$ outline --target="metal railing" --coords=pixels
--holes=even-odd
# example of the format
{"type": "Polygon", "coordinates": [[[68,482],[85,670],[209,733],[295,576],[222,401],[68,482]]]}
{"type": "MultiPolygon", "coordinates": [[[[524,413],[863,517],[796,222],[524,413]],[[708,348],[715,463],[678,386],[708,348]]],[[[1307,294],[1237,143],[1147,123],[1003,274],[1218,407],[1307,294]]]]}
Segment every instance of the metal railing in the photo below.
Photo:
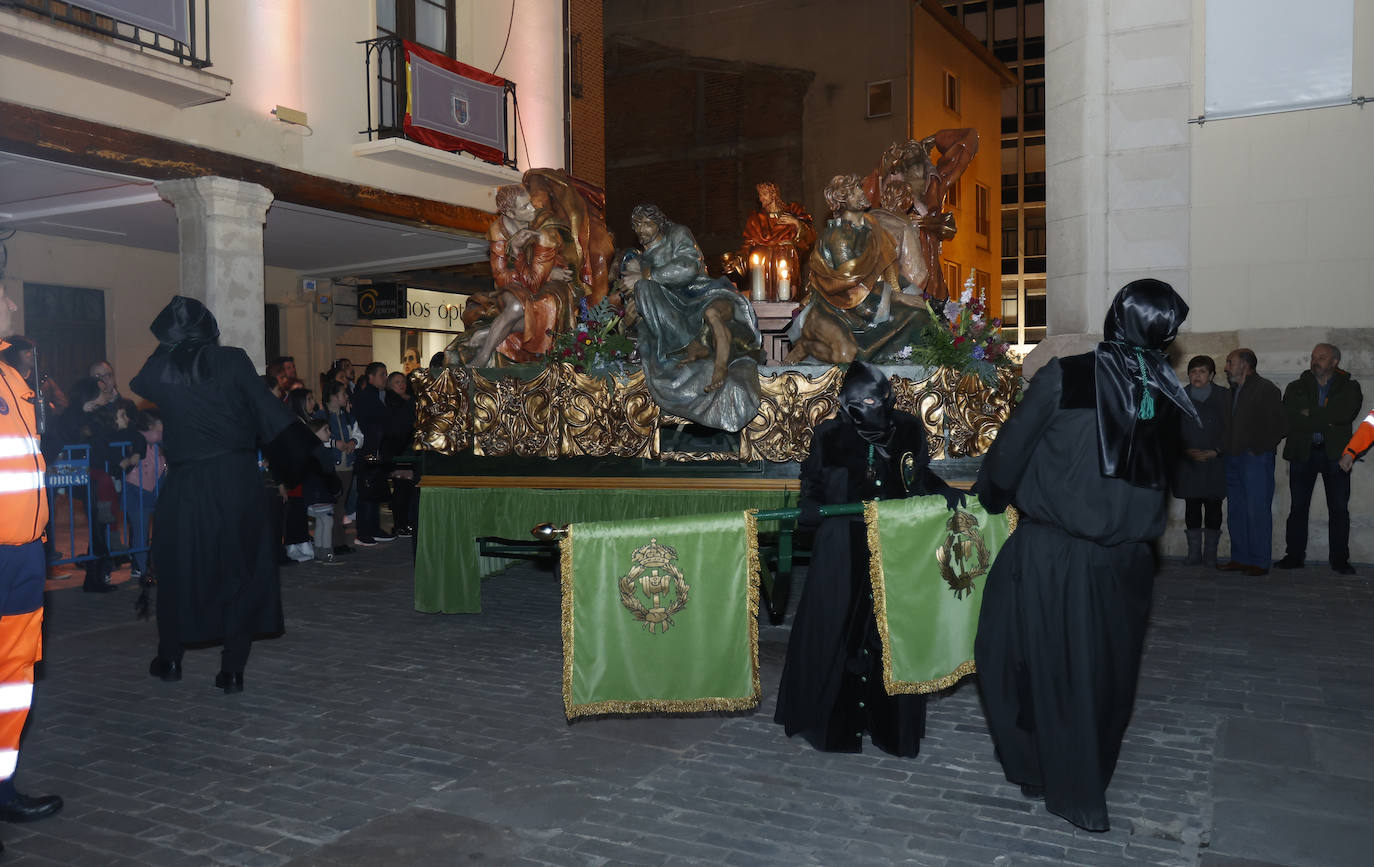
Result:
{"type": "MultiPolygon", "coordinates": [[[[87,443],[63,446],[47,467],[46,489],[50,508],[48,535],[49,565],[78,564],[100,559],[128,557],[136,561],[143,560],[150,549],[152,511],[161,489],[162,477],[158,474],[153,491],[126,479],[129,471],[105,462],[92,467],[91,448],[87,443]],[[109,515],[101,514],[103,504],[108,504],[109,515]]],[[[127,442],[110,442],[110,448],[118,453],[116,464],[129,456],[132,444],[127,442]]],[[[151,443],[143,460],[156,468],[159,463],[159,446],[151,443]]]]}
{"type": "MultiPolygon", "coordinates": [[[[407,102],[405,56],[401,37],[387,36],[358,42],[365,47],[365,74],[367,127],[359,132],[368,136],[368,140],[395,138],[415,139],[406,135],[403,123],[407,102]]],[[[518,104],[516,100],[516,84],[507,81],[502,123],[507,131],[504,165],[515,166],[517,161],[516,136],[511,124],[512,117],[518,117],[518,104]]]]}
{"type": "Polygon", "coordinates": [[[85,7],[79,2],[62,2],[58,0],[0,0],[0,8],[12,8],[47,19],[50,23],[63,25],[134,46],[140,49],[167,57],[182,65],[198,69],[211,66],[208,0],[183,0],[187,9],[187,41],[183,42],[140,25],[85,7]]]}

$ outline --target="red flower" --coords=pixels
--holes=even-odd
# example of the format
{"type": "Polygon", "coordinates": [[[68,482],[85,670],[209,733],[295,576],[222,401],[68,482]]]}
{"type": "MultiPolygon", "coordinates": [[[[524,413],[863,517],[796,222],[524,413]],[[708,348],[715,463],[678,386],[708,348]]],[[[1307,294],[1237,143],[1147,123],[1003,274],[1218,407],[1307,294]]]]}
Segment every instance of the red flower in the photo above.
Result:
{"type": "Polygon", "coordinates": [[[956,336],[953,341],[953,346],[958,347],[964,342],[965,342],[966,338],[962,336],[956,336]]]}

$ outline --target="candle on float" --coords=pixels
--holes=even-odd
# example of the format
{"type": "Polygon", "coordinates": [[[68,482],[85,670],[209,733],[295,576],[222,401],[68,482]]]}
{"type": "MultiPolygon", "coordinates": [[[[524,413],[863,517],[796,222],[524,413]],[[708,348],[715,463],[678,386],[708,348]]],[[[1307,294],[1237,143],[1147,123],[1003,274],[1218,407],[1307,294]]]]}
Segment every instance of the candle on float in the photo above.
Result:
{"type": "Polygon", "coordinates": [[[778,265],[777,301],[789,301],[791,295],[788,262],[784,259],[779,259],[778,265]]]}
{"type": "Polygon", "coordinates": [[[766,301],[765,276],[765,268],[762,257],[757,252],[751,255],[751,301],[766,301]]]}

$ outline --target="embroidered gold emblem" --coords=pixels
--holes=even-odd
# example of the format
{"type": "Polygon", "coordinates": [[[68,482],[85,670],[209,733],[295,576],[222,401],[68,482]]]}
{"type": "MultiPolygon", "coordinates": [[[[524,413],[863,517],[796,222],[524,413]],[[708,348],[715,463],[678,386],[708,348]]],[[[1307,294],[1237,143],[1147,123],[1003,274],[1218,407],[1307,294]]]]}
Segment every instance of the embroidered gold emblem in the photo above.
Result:
{"type": "Polygon", "coordinates": [[[945,542],[936,552],[941,574],[954,593],[957,600],[973,592],[975,579],[987,573],[990,562],[990,551],[979,529],[977,519],[970,513],[956,510],[946,523],[947,536],[945,542]]]}
{"type": "Polygon", "coordinates": [[[909,494],[916,476],[916,464],[913,452],[906,452],[901,456],[900,463],[900,473],[904,489],[909,494]]]}
{"type": "Polygon", "coordinates": [[[676,550],[651,538],[650,543],[635,550],[631,557],[635,565],[617,580],[621,602],[637,620],[643,622],[644,628],[652,634],[657,626],[659,634],[665,633],[674,623],[673,616],[683,610],[688,602],[690,587],[681,571],[673,563],[677,558],[676,550]],[[641,599],[641,595],[650,603],[647,607],[641,599]]]}

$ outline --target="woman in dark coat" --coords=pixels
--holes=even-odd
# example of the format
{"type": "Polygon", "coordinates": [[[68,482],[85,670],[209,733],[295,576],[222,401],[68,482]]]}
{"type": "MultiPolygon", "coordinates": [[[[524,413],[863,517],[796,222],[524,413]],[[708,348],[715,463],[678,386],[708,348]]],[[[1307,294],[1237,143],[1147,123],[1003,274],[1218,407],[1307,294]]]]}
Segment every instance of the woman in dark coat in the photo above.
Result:
{"type": "Polygon", "coordinates": [[[1019,525],[997,556],[986,582],[975,647],[978,681],[991,733],[1007,778],[1031,797],[1045,797],[1048,810],[1089,831],[1108,830],[1105,796],[1132,709],[1155,567],[1151,543],[1165,530],[1167,485],[1178,455],[1179,411],[1196,426],[1196,413],[1164,356],[1189,308],[1168,284],[1149,279],[1133,282],[1118,293],[1105,320],[1104,339],[1093,352],[1051,361],[1033,377],[1021,403],[1002,427],[982,465],[975,489],[988,512],[1001,512],[1010,501],[1020,512],[1019,525]]]}
{"type": "Polygon", "coordinates": [[[267,496],[256,457],[259,444],[269,444],[269,459],[275,468],[300,467],[302,453],[319,442],[265,386],[242,348],[218,346],[219,331],[213,315],[197,300],[176,295],[150,326],[160,345],[130,384],[137,393],[159,405],[164,421],[164,449],[169,469],[156,507],[153,555],[159,569],[157,598],[158,650],[149,673],[166,681],[181,680],[184,645],[223,642],[220,670],[214,684],[228,693],[242,691],[244,669],[254,635],[283,632],[275,541],[271,535],[267,496]]]}
{"type": "Polygon", "coordinates": [[[873,611],[868,544],[863,515],[820,518],[819,506],[932,494],[944,495],[952,509],[964,496],[928,469],[929,456],[923,424],[915,416],[895,410],[890,383],[879,369],[861,361],[852,363],[839,395],[840,412],[815,428],[812,448],[801,469],[800,529],[816,528],[812,559],[791,631],[775,716],[789,736],[800,733],[818,750],[859,753],[866,730],[877,748],[899,756],[916,756],[925,730],[925,696],[919,695],[888,696],[883,688],[881,644],[873,611]],[[909,454],[910,462],[905,479],[901,465],[909,454]]]}
{"type": "Polygon", "coordinates": [[[1215,383],[1215,362],[1210,356],[1198,355],[1189,360],[1187,370],[1189,384],[1187,392],[1202,423],[1200,427],[1186,418],[1182,425],[1180,443],[1181,453],[1174,479],[1173,496],[1185,500],[1185,524],[1188,550],[1185,563],[1192,565],[1202,563],[1215,568],[1222,516],[1222,502],[1226,495],[1225,469],[1222,452],[1231,404],[1231,392],[1215,383]]]}

